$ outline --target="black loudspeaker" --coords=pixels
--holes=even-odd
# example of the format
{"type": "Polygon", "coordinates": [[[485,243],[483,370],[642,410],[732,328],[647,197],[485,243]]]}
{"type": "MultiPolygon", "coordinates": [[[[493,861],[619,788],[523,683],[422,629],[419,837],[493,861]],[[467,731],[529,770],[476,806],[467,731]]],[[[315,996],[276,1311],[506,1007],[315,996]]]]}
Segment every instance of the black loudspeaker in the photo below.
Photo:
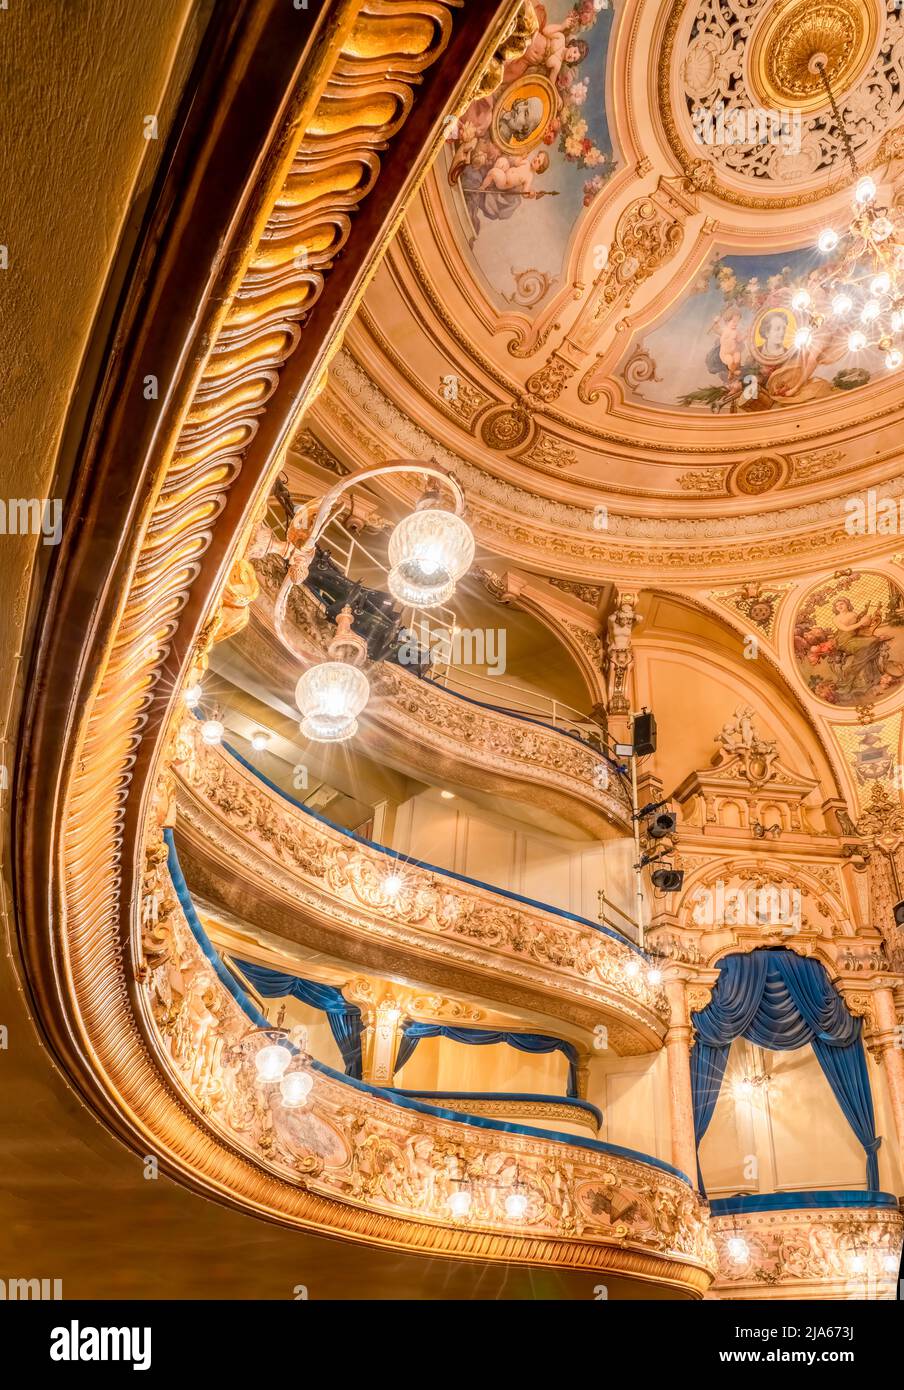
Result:
{"type": "Polygon", "coordinates": [[[636,757],[644,757],[656,751],[656,723],[654,715],[650,712],[645,712],[635,716],[633,723],[633,737],[634,753],[636,757]]]}
{"type": "Polygon", "coordinates": [[[904,926],[904,900],[895,905],[894,910],[894,919],[897,926],[904,926]]]}
{"type": "Polygon", "coordinates": [[[655,888],[662,893],[672,893],[680,890],[683,884],[684,871],[670,868],[659,868],[652,872],[651,879],[655,888]]]}
{"type": "Polygon", "coordinates": [[[676,816],[670,812],[659,812],[648,824],[646,828],[648,836],[654,840],[669,837],[675,833],[677,822],[676,816]]]}

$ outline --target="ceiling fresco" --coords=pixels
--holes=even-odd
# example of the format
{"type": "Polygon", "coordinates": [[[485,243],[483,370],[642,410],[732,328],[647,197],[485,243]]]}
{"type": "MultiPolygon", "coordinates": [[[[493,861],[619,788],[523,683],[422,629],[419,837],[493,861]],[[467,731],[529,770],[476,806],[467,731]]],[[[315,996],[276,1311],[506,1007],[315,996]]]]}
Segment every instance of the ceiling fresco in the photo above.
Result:
{"type": "Polygon", "coordinates": [[[457,122],[450,123],[445,162],[446,194],[478,272],[501,300],[529,309],[540,307],[561,278],[563,258],[575,221],[598,195],[617,168],[605,110],[606,66],[614,14],[608,0],[582,0],[574,5],[553,0],[546,6],[535,6],[539,27],[524,56],[506,63],[502,83],[492,94],[472,102],[457,122]]]}
{"type": "Polygon", "coordinates": [[[696,411],[753,413],[818,401],[856,389],[887,373],[881,352],[873,346],[852,353],[848,347],[848,323],[833,324],[826,285],[841,269],[841,259],[822,257],[812,247],[796,251],[747,256],[717,252],[691,283],[681,304],[631,347],[618,369],[630,400],[696,411]],[[796,337],[805,320],[794,306],[794,298],[805,291],[827,320],[804,351],[797,346],[796,337]]]}

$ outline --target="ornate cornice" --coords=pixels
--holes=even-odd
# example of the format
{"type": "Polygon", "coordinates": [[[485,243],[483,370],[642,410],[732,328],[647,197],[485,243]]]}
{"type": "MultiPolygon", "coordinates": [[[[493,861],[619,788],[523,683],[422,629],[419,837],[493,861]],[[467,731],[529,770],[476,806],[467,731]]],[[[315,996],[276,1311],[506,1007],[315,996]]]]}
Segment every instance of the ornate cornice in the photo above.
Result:
{"type": "Polygon", "coordinates": [[[701,1293],[707,1286],[715,1263],[703,1205],[685,1182],[660,1168],[581,1144],[452,1121],[427,1105],[411,1107],[390,1092],[354,1086],[327,1069],[304,1063],[314,1086],[302,1110],[285,1109],[274,1089],[269,1095],[255,1079],[248,1019],[234,998],[213,975],[168,881],[163,847],[150,843],[143,902],[151,905],[139,985],[169,1072],[190,1105],[203,1112],[210,1129],[262,1171],[260,1187],[287,1188],[296,1222],[350,1234],[356,1238],[446,1254],[616,1271],[701,1293]],[[528,1205],[515,1233],[505,1211],[506,1196],[515,1189],[526,1196],[528,1205]],[[453,1219],[448,1198],[463,1188],[472,1197],[466,1220],[453,1219]]]}
{"type": "Polygon", "coordinates": [[[668,1003],[661,988],[648,984],[637,952],[610,935],[486,888],[403,861],[401,890],[390,894],[383,886],[387,873],[387,856],[287,802],[222,751],[204,744],[196,720],[187,721],[176,746],[174,766],[178,779],[178,828],[191,881],[199,883],[205,896],[234,911],[245,901],[276,899],[293,905],[294,931],[310,945],[367,966],[378,942],[382,959],[393,957],[394,970],[502,1004],[526,1006],[591,1028],[606,1015],[615,1051],[635,1053],[659,1046],[668,1018],[668,1003]]]}
{"type": "Polygon", "coordinates": [[[901,1213],[893,1208],[853,1208],[836,1207],[711,1216],[711,1226],[718,1254],[719,1270],[713,1292],[723,1299],[894,1299],[904,1223],[901,1213]]]}

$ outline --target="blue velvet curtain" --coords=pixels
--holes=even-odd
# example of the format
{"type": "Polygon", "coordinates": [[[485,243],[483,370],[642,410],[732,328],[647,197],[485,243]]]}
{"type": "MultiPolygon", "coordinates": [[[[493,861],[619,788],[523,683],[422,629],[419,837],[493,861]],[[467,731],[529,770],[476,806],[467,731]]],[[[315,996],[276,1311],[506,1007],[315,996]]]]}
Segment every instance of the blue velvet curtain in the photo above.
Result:
{"type": "Polygon", "coordinates": [[[333,1036],[340,1050],[346,1074],[358,1079],[362,1078],[362,1016],[359,1008],[347,1002],[337,988],[237,959],[235,964],[260,995],[269,998],[293,997],[325,1012],[333,1036]]]}
{"type": "Polygon", "coordinates": [[[420,1039],[441,1036],[467,1044],[485,1045],[503,1042],[522,1051],[533,1053],[563,1052],[569,1062],[567,1097],[577,1098],[577,1048],[565,1041],[544,1035],[515,1033],[481,1029],[469,1029],[410,1021],[404,1027],[398,1049],[395,1070],[400,1070],[411,1056],[420,1039]]]}
{"type": "MultiPolygon", "coordinates": [[[[882,1140],[876,1137],[873,1105],[861,1036],[861,1019],[851,1016],[820,962],[781,948],[769,948],[724,957],[709,1006],[691,1016],[697,1037],[690,1056],[696,1142],[698,1147],[711,1121],[723,1080],[731,1042],[739,1036],[770,1050],[796,1050],[810,1043],[835,1096],[867,1156],[867,1188],[878,1189],[878,1149],[882,1140]]],[[[698,1177],[701,1193],[704,1189],[698,1162],[698,1177]]]]}

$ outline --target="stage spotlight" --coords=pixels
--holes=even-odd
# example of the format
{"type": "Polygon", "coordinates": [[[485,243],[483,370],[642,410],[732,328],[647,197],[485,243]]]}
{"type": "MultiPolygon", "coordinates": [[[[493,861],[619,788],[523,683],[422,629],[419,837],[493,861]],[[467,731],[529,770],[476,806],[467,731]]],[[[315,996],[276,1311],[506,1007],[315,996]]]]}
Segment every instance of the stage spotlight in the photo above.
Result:
{"type": "Polygon", "coordinates": [[[666,867],[662,867],[652,871],[651,880],[655,889],[662,894],[680,891],[683,884],[684,871],[666,867]]]}

